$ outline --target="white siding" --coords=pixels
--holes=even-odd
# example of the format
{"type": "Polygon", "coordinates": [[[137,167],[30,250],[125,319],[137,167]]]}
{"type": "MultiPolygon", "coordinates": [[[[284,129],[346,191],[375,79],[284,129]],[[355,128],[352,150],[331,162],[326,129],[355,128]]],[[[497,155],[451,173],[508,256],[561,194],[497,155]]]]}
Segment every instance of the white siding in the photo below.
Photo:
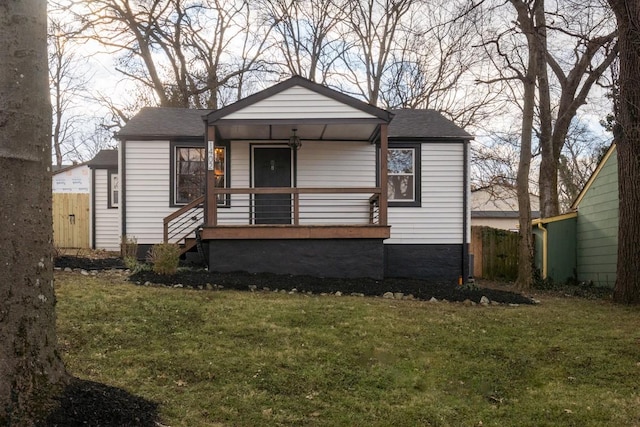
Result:
{"type": "Polygon", "coordinates": [[[108,208],[108,171],[104,169],[95,170],[94,220],[93,229],[95,241],[95,249],[101,249],[111,251],[119,251],[120,247],[119,213],[117,208],[108,208]]]}
{"type": "Polygon", "coordinates": [[[388,212],[391,229],[391,237],[384,242],[388,244],[461,244],[463,237],[463,144],[445,143],[423,143],[421,147],[421,186],[421,207],[389,207],[388,212]]]}
{"type": "Polygon", "coordinates": [[[170,201],[170,141],[127,141],[125,145],[126,189],[126,233],[129,238],[136,238],[139,244],[153,244],[163,242],[163,218],[178,209],[169,207],[170,201]]]}
{"type": "MultiPolygon", "coordinates": [[[[376,153],[375,146],[367,142],[316,142],[304,141],[303,146],[298,152],[297,171],[298,178],[297,187],[376,187],[376,153]]],[[[367,224],[369,219],[369,199],[373,193],[348,194],[310,195],[300,195],[300,223],[349,224],[367,224]]]]}
{"type": "Polygon", "coordinates": [[[373,116],[353,107],[300,86],[295,86],[227,115],[222,119],[290,119],[313,118],[319,119],[324,118],[369,118],[373,116]]]}
{"type": "MultiPolygon", "coordinates": [[[[230,145],[230,186],[234,188],[250,188],[249,159],[249,153],[250,147],[249,142],[241,141],[243,142],[232,142],[230,145]]],[[[231,195],[231,207],[220,207],[218,210],[218,223],[222,225],[244,225],[248,224],[249,218],[249,195],[239,194],[231,195]]]]}

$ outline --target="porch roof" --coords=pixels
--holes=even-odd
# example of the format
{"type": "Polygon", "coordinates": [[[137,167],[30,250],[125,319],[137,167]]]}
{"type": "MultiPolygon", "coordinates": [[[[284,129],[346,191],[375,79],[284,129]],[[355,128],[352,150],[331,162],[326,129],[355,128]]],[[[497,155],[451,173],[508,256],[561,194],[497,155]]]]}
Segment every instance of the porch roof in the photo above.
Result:
{"type": "Polygon", "coordinates": [[[378,136],[379,126],[390,122],[393,116],[391,112],[378,108],[347,95],[299,76],[295,76],[282,82],[221,109],[211,112],[204,118],[209,126],[215,126],[217,138],[227,140],[287,140],[295,131],[302,140],[373,140],[378,136]]]}

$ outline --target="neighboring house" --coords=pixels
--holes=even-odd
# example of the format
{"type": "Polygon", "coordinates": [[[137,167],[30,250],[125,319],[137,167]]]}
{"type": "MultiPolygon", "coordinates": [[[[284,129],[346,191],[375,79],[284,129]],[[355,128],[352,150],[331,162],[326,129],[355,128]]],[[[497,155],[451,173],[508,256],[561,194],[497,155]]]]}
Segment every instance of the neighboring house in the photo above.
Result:
{"type": "Polygon", "coordinates": [[[165,241],[181,243],[185,250],[196,245],[197,236],[211,271],[269,272],[334,277],[420,277],[452,281],[468,276],[468,246],[470,230],[468,161],[470,135],[433,110],[383,110],[300,77],[295,77],[216,111],[145,107],[119,131],[120,233],[138,241],[141,256],[154,244],[165,241]]]}
{"type": "MultiPolygon", "coordinates": [[[[516,186],[502,185],[497,184],[487,188],[472,190],[471,195],[471,226],[486,226],[494,228],[515,231],[519,231],[519,213],[516,186]]],[[[531,214],[534,219],[539,217],[539,196],[530,193],[531,214]]]]}
{"type": "Polygon", "coordinates": [[[53,167],[52,178],[52,208],[54,243],[55,248],[90,248],[90,208],[89,203],[91,183],[90,175],[88,167],[85,163],[53,167]]]}
{"type": "Polygon", "coordinates": [[[120,251],[119,215],[118,211],[119,199],[118,166],[118,150],[109,149],[98,152],[95,157],[86,164],[91,171],[91,236],[91,248],[112,251],[120,251]]]}
{"type": "Polygon", "coordinates": [[[553,217],[533,221],[533,231],[535,235],[535,263],[543,278],[548,278],[560,283],[571,279],[600,286],[613,287],[616,279],[618,228],[618,170],[616,148],[613,143],[572,205],[569,213],[553,217]]]}

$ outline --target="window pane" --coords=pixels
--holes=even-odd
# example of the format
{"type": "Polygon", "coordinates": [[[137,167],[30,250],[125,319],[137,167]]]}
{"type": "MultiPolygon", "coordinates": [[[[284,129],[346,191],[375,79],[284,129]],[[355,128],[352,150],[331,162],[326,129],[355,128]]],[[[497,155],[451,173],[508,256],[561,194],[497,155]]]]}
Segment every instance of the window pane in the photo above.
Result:
{"type": "Polygon", "coordinates": [[[414,149],[388,149],[388,174],[413,174],[414,164],[414,149]]]}
{"type": "Polygon", "coordinates": [[[410,201],[414,200],[414,177],[411,175],[394,175],[388,177],[388,200],[391,201],[397,200],[402,201],[410,201]]]}

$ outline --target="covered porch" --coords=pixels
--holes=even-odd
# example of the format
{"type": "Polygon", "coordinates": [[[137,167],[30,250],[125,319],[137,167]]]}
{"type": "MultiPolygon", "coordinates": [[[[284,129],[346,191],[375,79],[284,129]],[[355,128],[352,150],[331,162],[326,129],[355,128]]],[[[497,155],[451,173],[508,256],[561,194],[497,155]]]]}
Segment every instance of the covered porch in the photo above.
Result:
{"type": "Polygon", "coordinates": [[[390,113],[302,78],[293,78],[227,107],[210,113],[205,117],[207,141],[207,163],[204,223],[201,235],[203,239],[329,239],[362,238],[385,239],[390,236],[387,215],[387,178],[386,150],[388,146],[387,127],[391,117],[390,113]]]}

